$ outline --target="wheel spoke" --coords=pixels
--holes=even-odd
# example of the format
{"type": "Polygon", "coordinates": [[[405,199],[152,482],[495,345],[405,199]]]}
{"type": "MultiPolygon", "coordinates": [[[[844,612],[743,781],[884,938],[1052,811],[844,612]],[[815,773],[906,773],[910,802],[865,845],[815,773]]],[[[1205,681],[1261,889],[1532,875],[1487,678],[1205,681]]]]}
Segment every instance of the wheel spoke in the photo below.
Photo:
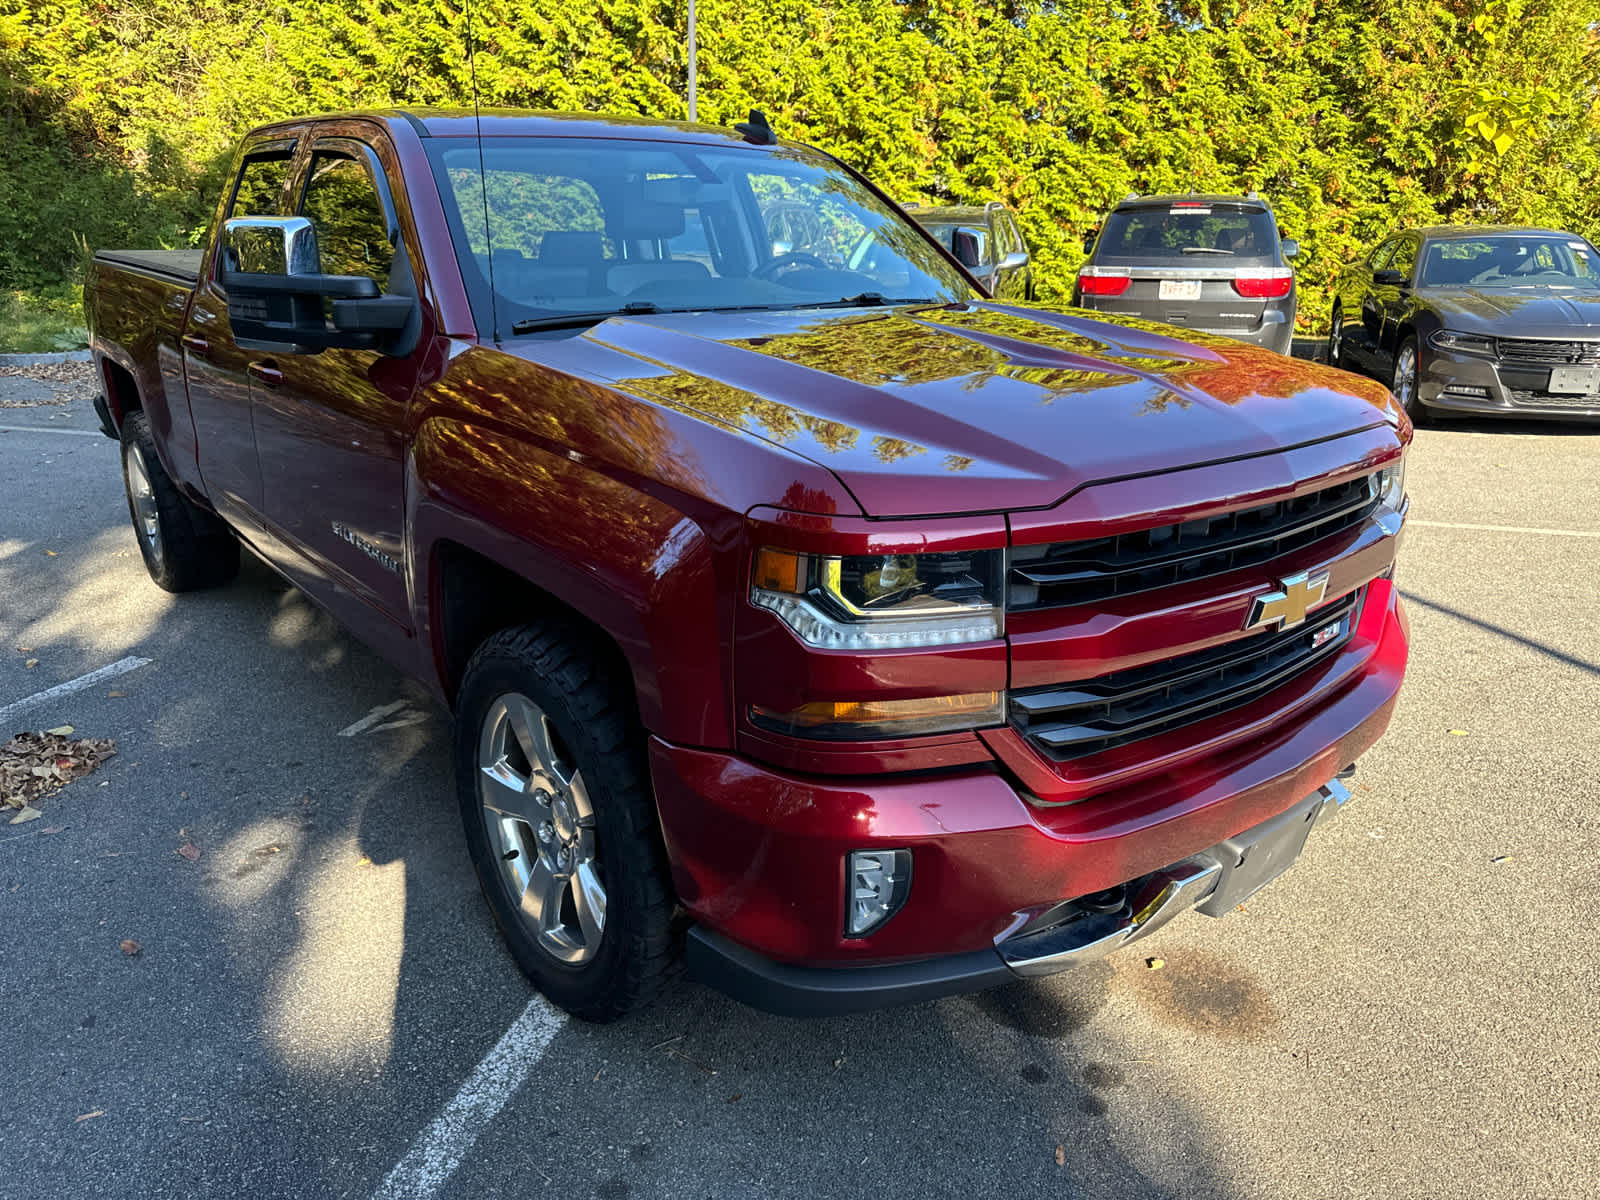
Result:
{"type": "Polygon", "coordinates": [[[606,893],[597,876],[593,862],[584,862],[579,864],[572,876],[572,891],[575,911],[583,937],[584,949],[591,950],[597,948],[603,933],[606,915],[606,893]]]}
{"type": "Polygon", "coordinates": [[[514,734],[529,762],[534,774],[543,773],[553,781],[566,784],[569,776],[562,771],[547,718],[542,711],[522,696],[514,695],[505,697],[506,712],[514,734]]]}
{"type": "Polygon", "coordinates": [[[547,814],[546,806],[541,804],[536,794],[529,790],[530,782],[511,769],[503,759],[479,769],[479,794],[484,807],[492,812],[522,821],[535,828],[547,814]]]}
{"type": "Polygon", "coordinates": [[[592,829],[595,824],[594,810],[587,793],[586,784],[580,772],[575,772],[567,783],[568,794],[577,817],[577,823],[581,828],[592,829]]]}
{"type": "Polygon", "coordinates": [[[534,928],[542,934],[561,927],[561,897],[567,882],[558,878],[542,857],[535,857],[531,863],[526,885],[520,900],[520,908],[534,928]]]}

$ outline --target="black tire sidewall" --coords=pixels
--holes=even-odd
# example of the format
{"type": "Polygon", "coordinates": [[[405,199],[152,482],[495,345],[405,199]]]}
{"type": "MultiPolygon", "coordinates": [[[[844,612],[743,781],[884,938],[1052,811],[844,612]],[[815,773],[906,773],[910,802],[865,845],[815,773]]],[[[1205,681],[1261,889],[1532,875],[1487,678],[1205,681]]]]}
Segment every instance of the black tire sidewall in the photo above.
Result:
{"type": "Polygon", "coordinates": [[[460,812],[468,850],[482,890],[511,953],[524,973],[553,1003],[583,1018],[610,1019],[616,998],[626,990],[627,952],[645,932],[641,927],[649,907],[640,876],[655,864],[630,861],[628,850],[634,843],[624,809],[639,781],[627,758],[638,748],[626,747],[619,762],[617,752],[599,749],[559,688],[514,655],[497,653],[492,643],[469,664],[457,701],[453,753],[460,812]],[[595,815],[596,851],[607,895],[606,923],[598,954],[576,967],[560,961],[543,948],[527,926],[506,887],[482,817],[477,787],[478,747],[485,715],[497,697],[519,692],[543,709],[579,765],[595,815]]]}
{"type": "Polygon", "coordinates": [[[224,584],[238,572],[239,544],[231,529],[214,514],[197,506],[180,492],[161,462],[148,418],[141,409],[125,415],[121,427],[121,467],[130,516],[141,556],[152,581],[168,592],[179,593],[224,584]],[[128,458],[136,446],[154,497],[159,537],[163,551],[161,564],[154,563],[142,533],[128,475],[128,458]]]}

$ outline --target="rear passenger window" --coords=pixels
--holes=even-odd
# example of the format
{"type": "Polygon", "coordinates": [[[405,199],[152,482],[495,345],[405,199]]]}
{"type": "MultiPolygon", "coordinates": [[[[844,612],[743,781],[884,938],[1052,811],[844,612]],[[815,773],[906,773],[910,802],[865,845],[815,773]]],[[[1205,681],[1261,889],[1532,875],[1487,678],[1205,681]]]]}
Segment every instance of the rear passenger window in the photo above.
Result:
{"type": "Polygon", "coordinates": [[[227,213],[227,217],[266,216],[278,216],[283,214],[283,196],[291,157],[287,152],[248,158],[243,162],[233,200],[227,213]]]}
{"type": "Polygon", "coordinates": [[[364,165],[341,153],[319,152],[313,158],[300,212],[314,223],[324,274],[365,276],[374,279],[382,291],[386,291],[395,251],[388,237],[388,220],[375,186],[364,165]]]}

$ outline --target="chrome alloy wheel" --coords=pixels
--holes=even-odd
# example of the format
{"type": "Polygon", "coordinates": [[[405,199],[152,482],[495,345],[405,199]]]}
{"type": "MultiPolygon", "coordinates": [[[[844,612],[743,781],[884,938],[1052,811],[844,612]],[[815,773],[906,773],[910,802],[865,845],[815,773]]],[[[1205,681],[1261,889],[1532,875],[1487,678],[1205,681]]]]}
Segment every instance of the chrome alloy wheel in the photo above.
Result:
{"type": "Polygon", "coordinates": [[[1417,383],[1417,353],[1415,344],[1408,341],[1399,348],[1395,363],[1392,391],[1400,405],[1409,413],[1414,409],[1417,383]]]}
{"type": "Polygon", "coordinates": [[[1330,365],[1338,366],[1341,362],[1342,352],[1342,330],[1343,318],[1341,309],[1336,309],[1333,314],[1328,346],[1328,360],[1330,365]]]}
{"type": "Polygon", "coordinates": [[[596,854],[595,818],[582,776],[542,710],[522,694],[508,693],[493,701],[484,717],[478,741],[478,794],[490,848],[499,861],[501,880],[541,948],[566,965],[579,966],[589,962],[599,950],[605,926],[607,897],[596,854]]]}
{"type": "Polygon", "coordinates": [[[159,571],[164,559],[164,548],[160,527],[160,516],[156,498],[142,450],[134,443],[129,442],[125,453],[128,491],[134,514],[135,527],[153,567],[159,571]]]}

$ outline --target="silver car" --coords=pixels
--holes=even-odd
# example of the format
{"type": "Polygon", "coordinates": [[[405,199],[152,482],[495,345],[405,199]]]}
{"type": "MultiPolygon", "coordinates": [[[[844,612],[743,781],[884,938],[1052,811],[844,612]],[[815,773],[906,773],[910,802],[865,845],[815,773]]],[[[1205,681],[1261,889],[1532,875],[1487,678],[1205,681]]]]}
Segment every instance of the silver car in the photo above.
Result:
{"type": "Polygon", "coordinates": [[[1282,239],[1269,203],[1254,192],[1247,195],[1132,195],[1123,200],[1085,240],[1086,259],[1074,290],[1074,304],[1104,313],[1139,317],[1245,341],[1287,354],[1291,348],[1297,303],[1296,281],[1288,262],[1299,250],[1296,241],[1282,239]]]}
{"type": "Polygon", "coordinates": [[[993,297],[998,299],[1031,301],[1034,297],[1031,255],[1014,215],[1003,203],[994,201],[982,206],[907,206],[904,211],[947,249],[983,283],[993,297]]]}

